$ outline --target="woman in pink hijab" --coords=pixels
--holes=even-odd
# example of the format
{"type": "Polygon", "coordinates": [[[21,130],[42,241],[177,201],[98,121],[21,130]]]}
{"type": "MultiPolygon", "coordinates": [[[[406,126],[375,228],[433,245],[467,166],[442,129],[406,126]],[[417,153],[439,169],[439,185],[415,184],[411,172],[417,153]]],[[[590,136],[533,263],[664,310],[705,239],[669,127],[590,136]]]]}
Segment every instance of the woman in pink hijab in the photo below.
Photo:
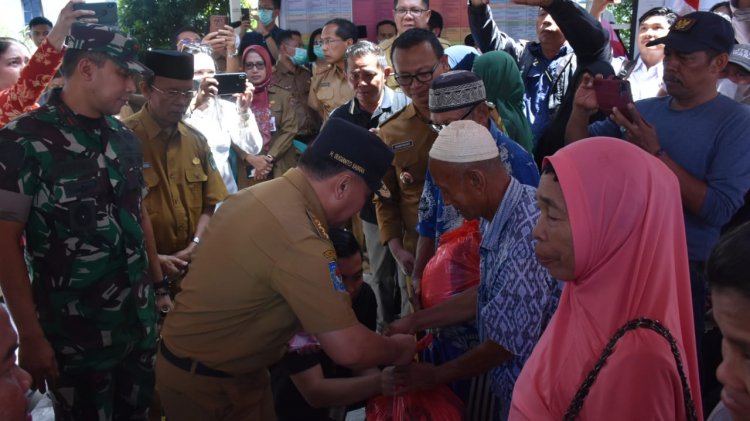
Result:
{"type": "Polygon", "coordinates": [[[618,139],[592,138],[570,144],[545,160],[537,196],[542,215],[534,230],[537,257],[553,277],[566,281],[558,308],[521,373],[513,393],[510,420],[669,420],[702,419],[701,403],[693,323],[686,243],[679,185],[674,175],[664,164],[632,144],[618,139]],[[600,365],[605,348],[612,348],[605,365],[600,365]],[[593,381],[588,388],[581,388],[587,379],[593,381]],[[628,328],[618,331],[635,319],[628,328]]]}

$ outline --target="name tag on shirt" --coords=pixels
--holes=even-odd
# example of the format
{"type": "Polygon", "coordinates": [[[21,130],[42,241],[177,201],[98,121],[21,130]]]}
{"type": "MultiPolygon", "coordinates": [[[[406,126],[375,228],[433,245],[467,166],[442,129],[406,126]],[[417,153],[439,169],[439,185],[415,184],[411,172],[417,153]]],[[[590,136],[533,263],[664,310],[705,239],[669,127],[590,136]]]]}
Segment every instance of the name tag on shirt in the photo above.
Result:
{"type": "Polygon", "coordinates": [[[275,117],[273,116],[271,116],[269,121],[270,127],[270,131],[273,132],[277,131],[276,123],[275,121],[275,117]]]}
{"type": "Polygon", "coordinates": [[[403,142],[402,142],[392,145],[392,149],[394,152],[398,152],[412,148],[414,144],[413,140],[408,140],[403,142]]]}

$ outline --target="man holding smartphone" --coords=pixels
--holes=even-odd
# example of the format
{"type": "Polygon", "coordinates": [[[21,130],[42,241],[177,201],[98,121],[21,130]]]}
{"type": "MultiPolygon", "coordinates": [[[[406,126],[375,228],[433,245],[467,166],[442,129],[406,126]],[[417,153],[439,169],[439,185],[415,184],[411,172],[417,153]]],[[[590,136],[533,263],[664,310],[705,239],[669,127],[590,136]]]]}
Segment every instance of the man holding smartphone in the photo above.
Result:
{"type": "MultiPolygon", "coordinates": [[[[750,109],[716,92],[716,84],[727,63],[734,44],[735,35],[730,23],[718,15],[708,12],[693,12],[677,19],[666,36],[652,41],[646,45],[664,44],[664,82],[669,96],[645,99],[627,106],[631,119],[626,118],[622,111],[615,107],[609,119],[588,125],[589,113],[600,108],[595,94],[593,77],[586,74],[576,93],[574,107],[566,129],[566,143],[592,136],[608,136],[625,139],[650,153],[670,168],[679,181],[684,213],[693,300],[694,323],[700,358],[705,312],[705,262],[713,245],[718,241],[721,229],[742,205],[744,196],[750,188],[750,109]]],[[[711,374],[702,372],[701,379],[711,374]]]]}
{"type": "Polygon", "coordinates": [[[169,50],[151,50],[145,53],[144,62],[153,72],[145,77],[140,86],[147,102],[141,110],[123,121],[140,139],[144,149],[143,174],[149,191],[144,199],[154,230],[159,260],[164,273],[174,279],[180,279],[186,272],[194,251],[200,242],[201,236],[213,213],[216,205],[227,197],[227,192],[205,137],[199,132],[183,122],[183,117],[195,93],[193,89],[194,59],[191,54],[169,50]]]}

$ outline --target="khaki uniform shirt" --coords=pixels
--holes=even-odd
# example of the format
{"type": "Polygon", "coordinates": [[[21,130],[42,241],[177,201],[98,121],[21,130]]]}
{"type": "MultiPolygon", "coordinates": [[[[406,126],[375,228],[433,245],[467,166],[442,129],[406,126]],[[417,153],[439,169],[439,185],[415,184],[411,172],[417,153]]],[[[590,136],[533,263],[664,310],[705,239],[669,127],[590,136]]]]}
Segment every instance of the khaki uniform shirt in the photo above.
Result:
{"type": "Polygon", "coordinates": [[[185,248],[193,238],[198,220],[206,206],[212,206],[224,200],[228,193],[211,155],[210,149],[204,137],[196,130],[182,122],[178,124],[178,130],[170,135],[157,124],[149,112],[149,106],[147,103],[139,112],[124,120],[124,124],[134,131],[142,143],[144,152],[143,174],[148,190],[144,203],[147,208],[153,228],[158,254],[173,254],[185,248]]]}
{"type": "MultiPolygon", "coordinates": [[[[401,90],[400,86],[396,80],[394,75],[396,70],[391,60],[391,55],[392,45],[395,40],[398,36],[384,40],[379,45],[384,52],[388,65],[392,67],[393,71],[389,76],[386,81],[386,85],[392,89],[397,90],[401,90]]],[[[444,49],[450,47],[451,45],[448,41],[441,38],[437,38],[444,49]]]]}
{"type": "MultiPolygon", "coordinates": [[[[261,155],[272,155],[275,159],[271,178],[278,178],[288,170],[296,166],[298,159],[298,154],[292,143],[297,133],[297,121],[292,94],[288,91],[275,84],[268,89],[269,102],[271,113],[275,123],[271,135],[271,141],[262,148],[261,155]]],[[[238,187],[241,189],[255,184],[255,180],[247,177],[249,166],[244,159],[247,154],[239,148],[233,148],[238,154],[238,187]]]]}
{"type": "Polygon", "coordinates": [[[308,105],[320,114],[324,123],[328,118],[333,110],[351,100],[354,96],[354,92],[348,84],[345,71],[337,66],[329,65],[322,67],[318,67],[315,74],[312,79],[308,100],[308,105]]]}
{"type": "Polygon", "coordinates": [[[331,243],[327,238],[327,227],[322,206],[312,187],[299,169],[293,169],[282,177],[248,188],[230,197],[212,219],[192,261],[190,271],[182,283],[182,291],[177,295],[175,308],[166,319],[162,332],[163,339],[170,351],[181,357],[189,357],[212,368],[234,374],[250,373],[275,363],[282,357],[292,336],[301,330],[314,334],[338,330],[357,324],[347,292],[335,291],[332,277],[336,274],[336,255],[331,243]]]}
{"type": "Polygon", "coordinates": [[[298,128],[297,136],[306,139],[313,137],[319,132],[321,125],[321,119],[317,111],[312,109],[308,104],[309,93],[311,84],[312,74],[309,69],[303,66],[296,66],[289,68],[285,62],[279,61],[274,72],[273,77],[276,85],[284,89],[292,94],[292,104],[295,111],[298,128]]]}
{"type": "Polygon", "coordinates": [[[428,165],[428,154],[437,135],[417,113],[412,103],[410,104],[381,125],[379,135],[384,142],[393,149],[395,155],[393,163],[382,180],[391,193],[390,200],[376,199],[376,210],[381,239],[384,244],[394,238],[402,238],[405,249],[415,254],[417,236],[416,227],[418,220],[418,208],[428,165]],[[412,180],[408,180],[409,175],[412,180]]]}

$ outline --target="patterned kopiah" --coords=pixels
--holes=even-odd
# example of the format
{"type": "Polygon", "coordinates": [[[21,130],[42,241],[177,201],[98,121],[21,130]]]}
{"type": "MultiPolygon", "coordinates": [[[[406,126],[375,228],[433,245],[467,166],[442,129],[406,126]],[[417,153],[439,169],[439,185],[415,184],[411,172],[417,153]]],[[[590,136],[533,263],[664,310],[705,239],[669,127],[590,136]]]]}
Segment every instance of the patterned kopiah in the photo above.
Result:
{"type": "Polygon", "coordinates": [[[67,46],[70,49],[75,49],[106,54],[116,63],[120,66],[130,71],[141,73],[149,69],[141,63],[137,61],[137,56],[140,50],[140,44],[134,39],[118,31],[112,29],[106,26],[86,23],[75,23],[71,29],[71,34],[68,39],[67,46]]]}
{"type": "Polygon", "coordinates": [[[465,71],[451,71],[441,75],[433,82],[429,92],[429,109],[433,112],[443,112],[468,107],[486,100],[486,94],[483,81],[477,76],[471,72],[465,71]]]}
{"type": "Polygon", "coordinates": [[[141,144],[130,131],[114,118],[90,119],[75,115],[60,99],[60,90],[55,90],[47,105],[13,121],[0,131],[0,193],[32,202],[25,229],[27,259],[31,274],[33,294],[43,332],[65,365],[104,369],[137,347],[147,349],[155,346],[156,316],[150,280],[145,276],[147,261],[141,224],[143,185],[141,144]]]}

